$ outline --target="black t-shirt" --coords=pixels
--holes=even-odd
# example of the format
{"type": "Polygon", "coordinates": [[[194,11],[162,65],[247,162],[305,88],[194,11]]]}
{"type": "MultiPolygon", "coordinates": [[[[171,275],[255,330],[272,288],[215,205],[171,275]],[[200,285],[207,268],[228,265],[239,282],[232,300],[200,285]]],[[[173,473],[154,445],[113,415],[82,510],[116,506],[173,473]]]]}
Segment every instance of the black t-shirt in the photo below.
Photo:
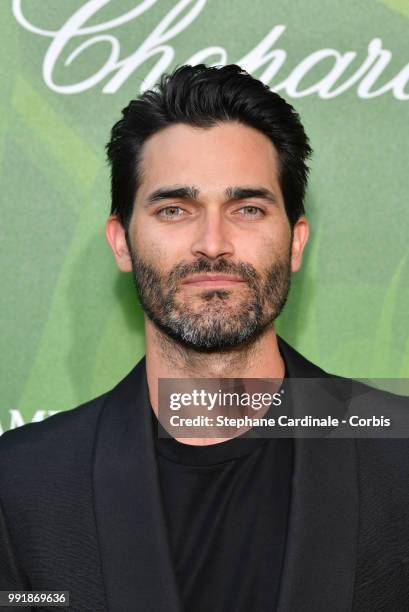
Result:
{"type": "Polygon", "coordinates": [[[245,434],[222,443],[204,446],[188,445],[171,438],[158,437],[158,428],[165,433],[152,410],[157,461],[163,502],[168,528],[169,538],[176,576],[185,612],[272,612],[277,602],[285,545],[291,486],[293,445],[291,439],[275,439],[255,438],[245,434]]]}

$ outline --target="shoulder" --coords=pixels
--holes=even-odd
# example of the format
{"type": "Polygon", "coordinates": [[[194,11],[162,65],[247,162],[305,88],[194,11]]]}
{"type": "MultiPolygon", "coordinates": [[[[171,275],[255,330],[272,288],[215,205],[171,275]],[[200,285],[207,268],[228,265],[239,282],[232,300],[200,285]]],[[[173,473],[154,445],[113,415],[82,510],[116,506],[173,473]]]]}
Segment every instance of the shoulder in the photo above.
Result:
{"type": "MultiPolygon", "coordinates": [[[[357,456],[357,464],[361,482],[379,483],[382,489],[382,495],[395,487],[399,488],[404,482],[406,492],[409,475],[409,397],[374,387],[365,382],[333,375],[329,375],[330,384],[334,386],[345,402],[346,412],[345,417],[354,423],[352,436],[354,440],[357,456]]],[[[405,494],[405,498],[409,503],[409,492],[405,494]]],[[[398,495],[395,489],[392,500],[398,495]]]]}
{"type": "Polygon", "coordinates": [[[56,474],[70,466],[73,470],[75,465],[83,462],[91,455],[99,417],[108,392],[73,409],[56,414],[40,422],[27,424],[12,430],[6,431],[0,438],[0,482],[3,487],[14,484],[18,480],[30,482],[38,480],[45,472],[49,475],[54,468],[56,474]]]}
{"type": "Polygon", "coordinates": [[[79,479],[85,470],[90,470],[101,417],[108,407],[120,420],[123,407],[132,400],[137,387],[143,379],[145,361],[143,357],[138,363],[116,386],[105,393],[73,409],[55,414],[40,422],[26,424],[13,430],[6,431],[0,438],[0,490],[16,481],[37,482],[46,475],[47,481],[56,480],[63,474],[69,479],[73,473],[79,479]]]}
{"type": "Polygon", "coordinates": [[[340,376],[326,371],[310,361],[282,339],[278,337],[280,351],[285,360],[288,373],[291,378],[291,384],[299,390],[298,396],[302,399],[307,394],[302,392],[312,388],[323,392],[320,396],[324,402],[335,400],[347,417],[355,415],[360,418],[383,417],[391,420],[392,430],[372,428],[372,438],[360,430],[357,435],[355,429],[352,436],[359,452],[359,462],[364,464],[368,460],[374,464],[375,456],[387,466],[397,462],[397,457],[401,457],[401,466],[409,465],[409,397],[377,388],[363,380],[358,380],[340,376]],[[310,386],[310,381],[314,381],[314,385],[310,386]]]}
{"type": "Polygon", "coordinates": [[[98,417],[99,412],[109,392],[108,392],[74,408],[53,415],[40,422],[29,423],[15,429],[7,431],[0,437],[0,453],[13,448],[29,446],[33,444],[41,444],[47,441],[51,443],[60,441],[69,435],[84,434],[87,425],[92,426],[98,417]]]}
{"type": "Polygon", "coordinates": [[[368,383],[363,379],[353,379],[341,376],[327,371],[310,361],[303,355],[285,341],[279,336],[277,336],[280,351],[284,358],[287,371],[292,379],[313,379],[317,381],[325,388],[329,391],[332,390],[334,395],[338,395],[340,399],[346,400],[349,399],[362,404],[375,405],[404,406],[409,407],[409,397],[403,396],[396,393],[379,389],[368,383]]]}

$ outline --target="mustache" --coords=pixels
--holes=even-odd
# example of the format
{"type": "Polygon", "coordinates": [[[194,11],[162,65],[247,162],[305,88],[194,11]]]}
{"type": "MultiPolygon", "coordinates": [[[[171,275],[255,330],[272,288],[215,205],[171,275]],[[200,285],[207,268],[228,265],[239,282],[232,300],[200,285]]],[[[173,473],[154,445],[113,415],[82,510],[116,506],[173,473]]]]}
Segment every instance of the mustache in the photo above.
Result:
{"type": "Polygon", "coordinates": [[[252,284],[259,280],[259,275],[252,265],[243,263],[234,263],[222,258],[214,262],[207,259],[203,258],[190,263],[186,262],[181,262],[172,269],[168,277],[171,282],[177,282],[191,275],[201,273],[221,273],[236,276],[249,283],[252,284]]]}

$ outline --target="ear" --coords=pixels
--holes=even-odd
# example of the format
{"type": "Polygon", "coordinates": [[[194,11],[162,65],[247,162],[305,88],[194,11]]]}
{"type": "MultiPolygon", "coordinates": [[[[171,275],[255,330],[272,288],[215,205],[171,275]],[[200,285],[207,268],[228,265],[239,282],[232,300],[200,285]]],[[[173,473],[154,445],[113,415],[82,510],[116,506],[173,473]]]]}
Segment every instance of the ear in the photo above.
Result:
{"type": "Polygon", "coordinates": [[[302,260],[302,255],[309,236],[309,226],[307,220],[305,216],[301,216],[294,225],[293,230],[293,237],[291,257],[291,268],[292,272],[298,271],[301,266],[302,260]]]}
{"type": "Polygon", "coordinates": [[[105,228],[105,232],[106,238],[113,252],[119,270],[123,272],[132,272],[132,263],[131,258],[125,237],[125,230],[122,224],[116,215],[111,215],[108,219],[105,228]]]}

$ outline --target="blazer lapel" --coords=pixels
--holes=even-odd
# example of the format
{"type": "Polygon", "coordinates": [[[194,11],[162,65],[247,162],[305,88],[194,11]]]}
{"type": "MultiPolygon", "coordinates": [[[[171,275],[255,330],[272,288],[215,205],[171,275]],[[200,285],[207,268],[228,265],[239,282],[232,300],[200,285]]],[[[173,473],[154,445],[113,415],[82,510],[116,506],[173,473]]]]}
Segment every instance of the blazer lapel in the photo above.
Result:
{"type": "Polygon", "coordinates": [[[154,449],[145,363],[144,357],[129,375],[107,395],[98,426],[94,467],[95,510],[108,609],[113,612],[128,612],[132,610],[163,612],[181,612],[181,605],[172,564],[161,499],[154,449]]]}
{"type": "MultiPolygon", "coordinates": [[[[114,612],[127,612],[131,609],[160,612],[181,612],[182,607],[173,569],[160,492],[153,441],[144,357],[134,369],[107,397],[101,413],[96,442],[94,468],[95,511],[108,608],[114,612]]],[[[317,612],[345,612],[352,609],[352,601],[358,527],[358,500],[355,449],[355,441],[350,439],[310,439],[294,438],[294,466],[291,503],[278,606],[279,612],[303,612],[308,609],[317,612]]],[[[279,338],[279,346],[286,363],[290,378],[318,378],[327,376],[279,338]]],[[[319,401],[328,404],[328,414],[338,414],[345,411],[342,397],[332,396],[323,385],[318,384],[319,401]]],[[[297,397],[297,389],[292,387],[293,403],[313,401],[318,397],[297,397]]]]}
{"type": "MultiPolygon", "coordinates": [[[[286,550],[282,574],[278,607],[279,612],[303,612],[308,609],[317,612],[345,612],[352,609],[353,588],[355,572],[358,525],[358,492],[355,447],[355,440],[330,438],[294,438],[294,464],[291,505],[288,526],[286,550]]],[[[345,397],[336,393],[328,375],[306,360],[279,338],[279,349],[285,360],[290,378],[317,378],[314,396],[297,393],[297,385],[292,385],[292,401],[296,409],[302,402],[304,414],[308,414],[308,406],[312,406],[310,414],[317,414],[316,405],[328,407],[327,414],[338,416],[346,411],[345,397]]]]}

